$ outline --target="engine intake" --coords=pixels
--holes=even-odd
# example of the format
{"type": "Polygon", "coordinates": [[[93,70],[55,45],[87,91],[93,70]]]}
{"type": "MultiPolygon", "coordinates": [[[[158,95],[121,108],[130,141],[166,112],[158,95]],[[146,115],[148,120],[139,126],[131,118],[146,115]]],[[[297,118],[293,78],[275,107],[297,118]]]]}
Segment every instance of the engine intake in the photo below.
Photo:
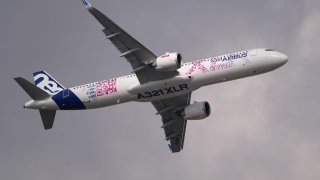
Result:
{"type": "Polygon", "coordinates": [[[197,102],[193,104],[191,104],[185,107],[184,111],[182,113],[185,119],[190,120],[200,120],[205,118],[209,116],[211,112],[211,110],[210,106],[208,102],[204,101],[205,102],[197,102]]]}
{"type": "Polygon", "coordinates": [[[180,53],[165,53],[157,58],[153,64],[156,70],[161,71],[174,71],[180,68],[181,67],[182,55],[181,57],[180,53]]]}

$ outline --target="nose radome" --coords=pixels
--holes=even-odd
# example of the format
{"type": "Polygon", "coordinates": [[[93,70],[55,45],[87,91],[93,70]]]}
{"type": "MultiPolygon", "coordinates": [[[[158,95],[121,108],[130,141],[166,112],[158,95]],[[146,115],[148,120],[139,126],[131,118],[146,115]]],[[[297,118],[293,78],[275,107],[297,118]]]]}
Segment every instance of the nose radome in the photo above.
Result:
{"type": "Polygon", "coordinates": [[[273,57],[274,61],[278,67],[279,67],[287,63],[288,59],[288,58],[285,54],[278,52],[275,51],[271,56],[273,57]]]}
{"type": "Polygon", "coordinates": [[[279,53],[279,64],[280,62],[282,66],[283,65],[286,64],[288,60],[288,56],[287,56],[284,54],[283,53],[279,53]]]}

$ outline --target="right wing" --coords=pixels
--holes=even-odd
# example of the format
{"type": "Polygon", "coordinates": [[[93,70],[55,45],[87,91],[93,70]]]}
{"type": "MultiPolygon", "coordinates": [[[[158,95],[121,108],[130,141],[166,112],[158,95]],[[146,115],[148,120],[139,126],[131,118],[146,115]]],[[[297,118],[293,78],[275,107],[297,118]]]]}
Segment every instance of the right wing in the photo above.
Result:
{"type": "Polygon", "coordinates": [[[106,36],[106,39],[110,40],[115,47],[121,52],[120,57],[125,57],[132,67],[134,72],[136,73],[138,79],[141,84],[151,81],[160,80],[168,78],[175,76],[177,72],[160,72],[151,67],[150,65],[157,57],[157,56],[131,36],[110,19],[105,15],[95,8],[91,6],[91,4],[86,0],[82,0],[83,4],[88,10],[100,23],[104,27],[103,31],[106,36]]]}
{"type": "Polygon", "coordinates": [[[170,142],[169,146],[172,152],[178,152],[182,149],[184,144],[185,134],[187,122],[187,120],[183,119],[185,118],[177,114],[177,110],[182,109],[186,106],[190,104],[191,93],[188,94],[175,97],[158,101],[152,101],[153,106],[157,109],[158,113],[156,113],[162,116],[163,128],[165,132],[166,140],[170,140],[170,142]]]}

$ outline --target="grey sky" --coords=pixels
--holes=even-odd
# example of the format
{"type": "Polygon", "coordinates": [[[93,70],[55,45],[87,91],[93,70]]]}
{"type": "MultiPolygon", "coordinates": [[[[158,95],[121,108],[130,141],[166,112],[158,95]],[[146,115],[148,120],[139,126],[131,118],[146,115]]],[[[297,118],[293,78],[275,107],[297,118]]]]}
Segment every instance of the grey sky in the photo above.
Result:
{"type": "Polygon", "coordinates": [[[24,1],[13,0],[1,3],[0,12],[0,69],[0,79],[2,83],[0,133],[0,179],[10,180],[25,179],[29,180],[46,179],[50,180],[65,179],[71,180],[130,179],[232,179],[259,180],[280,179],[296,180],[301,179],[320,180],[320,119],[319,113],[320,89],[319,81],[320,73],[319,52],[320,32],[320,2],[316,0],[302,1],[298,0],[240,1],[235,0],[213,1],[181,1],[119,0],[114,2],[105,0],[91,0],[92,4],[107,15],[143,44],[155,53],[160,54],[167,51],[179,51],[186,61],[218,55],[246,49],[264,47],[273,48],[288,55],[290,60],[285,66],[267,74],[201,88],[193,94],[192,100],[209,100],[213,111],[210,117],[202,121],[189,122],[186,133],[185,148],[181,153],[171,154],[167,147],[159,116],[155,116],[155,109],[148,103],[130,103],[89,111],[58,112],[53,129],[44,132],[38,111],[22,109],[23,104],[30,99],[12,79],[16,76],[23,76],[32,81],[32,73],[38,70],[47,70],[66,87],[123,75],[131,71],[129,64],[123,59],[118,57],[119,53],[104,37],[99,24],[82,6],[80,0],[66,1],[61,0],[49,1],[34,0],[24,1]]]}

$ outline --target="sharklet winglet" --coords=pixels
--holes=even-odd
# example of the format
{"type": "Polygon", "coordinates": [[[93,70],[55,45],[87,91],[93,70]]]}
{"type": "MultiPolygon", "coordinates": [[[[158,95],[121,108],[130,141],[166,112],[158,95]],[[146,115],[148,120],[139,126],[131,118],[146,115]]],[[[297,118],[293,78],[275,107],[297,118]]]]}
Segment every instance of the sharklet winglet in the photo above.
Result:
{"type": "Polygon", "coordinates": [[[84,6],[84,7],[88,9],[92,7],[90,3],[86,0],[82,0],[82,2],[84,6]]]}

